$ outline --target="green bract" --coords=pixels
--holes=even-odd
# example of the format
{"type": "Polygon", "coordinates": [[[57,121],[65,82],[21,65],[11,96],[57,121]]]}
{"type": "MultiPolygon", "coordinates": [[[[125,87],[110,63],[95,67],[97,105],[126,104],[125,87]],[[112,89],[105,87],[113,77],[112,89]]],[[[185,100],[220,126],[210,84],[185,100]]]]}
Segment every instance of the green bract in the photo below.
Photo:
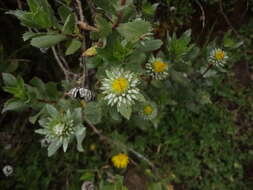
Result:
{"type": "Polygon", "coordinates": [[[49,117],[46,116],[39,120],[40,125],[44,128],[36,130],[36,132],[45,136],[44,138],[48,140],[49,141],[48,154],[50,156],[56,152],[62,145],[65,153],[67,149],[69,144],[73,139],[75,137],[77,138],[78,146],[78,150],[82,151],[82,147],[81,145],[82,141],[85,136],[86,128],[83,126],[82,121],[81,114],[82,116],[81,109],[77,108],[71,111],[69,109],[63,112],[59,112],[56,108],[50,105],[46,105],[46,109],[49,116],[49,117]]]}

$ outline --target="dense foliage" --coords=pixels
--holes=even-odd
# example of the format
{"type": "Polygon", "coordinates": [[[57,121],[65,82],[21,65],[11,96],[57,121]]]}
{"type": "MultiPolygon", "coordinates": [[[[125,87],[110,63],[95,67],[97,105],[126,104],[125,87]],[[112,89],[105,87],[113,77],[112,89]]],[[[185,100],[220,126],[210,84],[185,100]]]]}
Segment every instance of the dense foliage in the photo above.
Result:
{"type": "Polygon", "coordinates": [[[207,1],[183,1],[95,0],[67,0],[63,1],[27,0],[14,11],[4,6],[1,10],[7,19],[19,19],[17,39],[22,35],[22,42],[17,41],[14,49],[2,39],[0,49],[0,70],[2,74],[2,90],[1,141],[2,174],[0,184],[5,189],[75,189],[90,190],[94,188],[105,190],[143,189],[158,190],[185,190],[251,189],[253,165],[252,150],[252,97],[251,89],[252,77],[250,73],[251,67],[252,52],[249,48],[252,44],[251,39],[252,19],[246,16],[252,12],[252,3],[246,1],[247,9],[241,10],[246,21],[236,29],[227,14],[233,15],[237,2],[207,1]],[[213,22],[211,15],[215,8],[219,8],[220,14],[213,22]]]}

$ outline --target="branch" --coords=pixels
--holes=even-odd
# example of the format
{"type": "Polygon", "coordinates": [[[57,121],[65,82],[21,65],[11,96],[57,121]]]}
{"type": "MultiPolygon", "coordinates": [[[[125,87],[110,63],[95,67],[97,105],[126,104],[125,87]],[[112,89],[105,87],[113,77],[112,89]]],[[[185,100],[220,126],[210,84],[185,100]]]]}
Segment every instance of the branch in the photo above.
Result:
{"type": "Polygon", "coordinates": [[[64,66],[56,50],[54,46],[50,49],[52,49],[54,56],[57,62],[61,69],[64,73],[65,77],[66,80],[69,81],[68,71],[67,70],[64,66]]]}
{"type": "Polygon", "coordinates": [[[97,28],[86,23],[81,21],[78,21],[78,24],[81,29],[89,31],[93,31],[98,32],[98,29],[97,28]]]}
{"type": "Polygon", "coordinates": [[[76,0],[78,11],[79,11],[80,21],[84,22],[85,20],[84,21],[84,16],[82,6],[82,4],[80,0],[76,0]]]}
{"type": "Polygon", "coordinates": [[[199,1],[200,0],[195,0],[195,1],[200,8],[202,14],[201,18],[202,22],[202,31],[204,29],[205,25],[205,20],[206,20],[204,8],[203,7],[199,1]]]}

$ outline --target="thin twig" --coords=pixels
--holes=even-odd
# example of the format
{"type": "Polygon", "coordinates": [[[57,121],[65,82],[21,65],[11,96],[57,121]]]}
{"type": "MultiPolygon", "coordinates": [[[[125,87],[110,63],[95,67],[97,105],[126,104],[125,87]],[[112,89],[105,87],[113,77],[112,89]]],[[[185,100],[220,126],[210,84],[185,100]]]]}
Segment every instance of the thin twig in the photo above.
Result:
{"type": "Polygon", "coordinates": [[[223,7],[222,3],[223,4],[222,0],[220,0],[219,3],[220,11],[228,25],[230,26],[232,30],[237,36],[237,37],[241,39],[241,36],[234,27],[227,16],[224,11],[223,7]]]}
{"type": "MultiPolygon", "coordinates": [[[[86,66],[85,59],[82,55],[80,58],[80,66],[84,67],[83,68],[83,76],[85,77],[82,77],[82,86],[88,85],[88,71],[86,66]]],[[[78,24],[79,22],[82,23],[88,23],[85,20],[84,14],[83,13],[82,4],[80,0],[76,0],[79,17],[79,19],[78,24]]],[[[84,36],[82,46],[82,51],[85,51],[87,49],[86,45],[86,41],[84,36]]],[[[85,35],[84,31],[82,31],[83,36],[85,35]]]]}
{"type": "MultiPolygon", "coordinates": [[[[120,23],[123,16],[123,11],[119,11],[117,14],[117,19],[115,23],[114,23],[112,27],[113,29],[117,28],[120,23]]],[[[120,4],[121,6],[125,6],[126,2],[126,0],[120,0],[120,4]]]]}
{"type": "Polygon", "coordinates": [[[69,65],[64,56],[62,52],[60,47],[59,46],[58,44],[57,46],[57,51],[59,52],[59,56],[64,66],[69,70],[69,65]]]}
{"type": "Polygon", "coordinates": [[[206,69],[200,76],[202,78],[204,78],[204,75],[212,68],[213,64],[211,63],[209,63],[208,67],[206,69]]]}
{"type": "Polygon", "coordinates": [[[200,8],[202,14],[201,18],[202,22],[202,31],[204,29],[205,25],[205,20],[206,20],[204,8],[203,7],[199,1],[200,0],[195,0],[195,1],[200,8]]]}
{"type": "Polygon", "coordinates": [[[68,71],[67,70],[64,66],[56,50],[54,46],[50,49],[52,49],[54,56],[58,64],[64,73],[65,77],[66,80],[69,81],[68,71]]]}
{"type": "Polygon", "coordinates": [[[20,0],[17,0],[17,4],[19,9],[22,10],[22,4],[20,0]]]}
{"type": "Polygon", "coordinates": [[[146,162],[153,170],[156,174],[158,176],[159,176],[157,168],[155,166],[150,160],[140,153],[131,148],[120,142],[112,140],[112,139],[102,134],[102,132],[97,129],[91,122],[86,119],[85,120],[85,121],[95,134],[97,134],[100,138],[100,139],[112,144],[114,144],[114,145],[122,147],[122,148],[127,150],[132,153],[140,159],[146,162]]]}

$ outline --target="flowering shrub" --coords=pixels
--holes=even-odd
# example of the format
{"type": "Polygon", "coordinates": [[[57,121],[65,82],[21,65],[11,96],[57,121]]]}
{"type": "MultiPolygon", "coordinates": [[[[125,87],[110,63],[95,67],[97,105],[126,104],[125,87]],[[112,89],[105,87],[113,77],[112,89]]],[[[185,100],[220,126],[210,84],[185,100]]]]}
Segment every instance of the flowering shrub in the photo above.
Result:
{"type": "Polygon", "coordinates": [[[12,95],[4,104],[3,112],[12,111],[24,112],[29,111],[29,122],[36,126],[35,133],[39,134],[42,146],[47,148],[48,156],[62,155],[61,148],[66,155],[73,154],[77,156],[69,156],[69,160],[86,159],[87,170],[82,170],[81,181],[87,181],[83,184],[82,189],[94,188],[95,182],[99,189],[126,189],[122,178],[123,172],[134,165],[140,167],[145,175],[150,179],[150,189],[175,189],[171,183],[181,183],[184,179],[190,181],[188,185],[189,189],[221,189],[241,175],[241,168],[236,157],[230,157],[231,151],[236,148],[230,142],[223,142],[222,135],[229,139],[235,134],[227,118],[228,112],[219,111],[213,104],[211,93],[213,89],[217,89],[230,66],[230,51],[236,44],[231,48],[211,43],[202,49],[193,42],[190,28],[179,34],[166,32],[165,37],[158,37],[156,25],[152,20],[157,6],[144,1],[138,6],[136,1],[130,0],[58,1],[50,3],[46,0],[27,0],[29,10],[11,10],[6,13],[16,16],[27,30],[23,35],[23,40],[28,42],[39,51],[50,50],[45,52],[51,57],[62,76],[55,81],[44,82],[36,76],[29,81],[9,73],[2,74],[4,84],[3,90],[12,95]],[[219,116],[227,122],[221,130],[218,125],[219,116]],[[227,168],[218,168],[223,160],[229,159],[227,168]],[[181,143],[182,138],[189,140],[189,144],[181,143]],[[223,151],[223,143],[231,149],[223,151]],[[201,164],[209,168],[207,172],[201,168],[201,164]],[[214,159],[221,153],[221,160],[214,159]],[[224,182],[215,185],[216,180],[224,182]],[[204,118],[196,119],[197,114],[204,118]],[[211,117],[204,117],[203,112],[211,117]],[[182,164],[178,164],[176,160],[180,160],[182,164]],[[208,178],[203,183],[202,178],[208,178]],[[191,149],[195,151],[186,152],[191,149]],[[217,137],[220,141],[216,142],[217,137]]]}

